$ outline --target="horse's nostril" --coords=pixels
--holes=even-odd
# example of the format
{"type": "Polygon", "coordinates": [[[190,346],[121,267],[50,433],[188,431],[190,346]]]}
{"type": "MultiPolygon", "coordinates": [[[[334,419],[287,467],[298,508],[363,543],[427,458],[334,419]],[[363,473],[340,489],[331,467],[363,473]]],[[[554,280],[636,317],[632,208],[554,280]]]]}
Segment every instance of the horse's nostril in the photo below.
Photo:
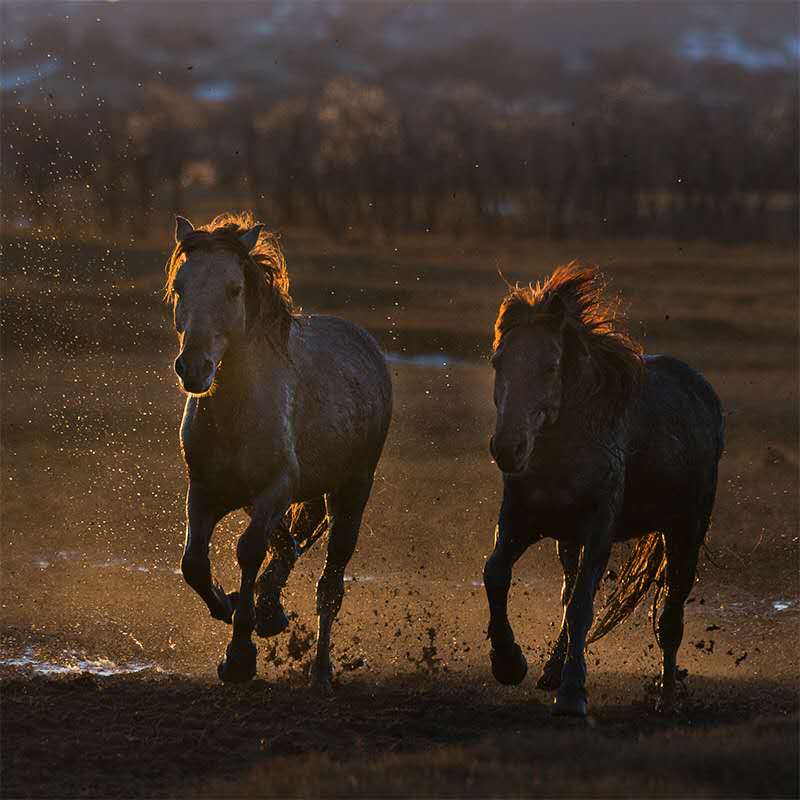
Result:
{"type": "Polygon", "coordinates": [[[181,356],[175,359],[174,367],[175,371],[178,376],[183,380],[185,373],[185,368],[184,363],[181,356]]]}
{"type": "Polygon", "coordinates": [[[203,364],[205,373],[207,376],[211,373],[214,367],[214,362],[206,357],[203,364]]]}

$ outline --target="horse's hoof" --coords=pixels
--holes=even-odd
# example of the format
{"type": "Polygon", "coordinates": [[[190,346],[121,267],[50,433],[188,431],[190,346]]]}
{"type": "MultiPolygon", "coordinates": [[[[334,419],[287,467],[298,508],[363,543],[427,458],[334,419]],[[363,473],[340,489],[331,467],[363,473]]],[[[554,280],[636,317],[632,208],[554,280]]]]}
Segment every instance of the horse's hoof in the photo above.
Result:
{"type": "Polygon", "coordinates": [[[563,666],[563,662],[558,662],[548,661],[544,666],[542,674],[537,681],[536,685],[539,689],[547,691],[553,691],[558,689],[561,684],[561,677],[563,666]]]}
{"type": "Polygon", "coordinates": [[[312,678],[310,682],[310,687],[313,692],[323,697],[331,697],[335,694],[331,677],[325,676],[327,677],[312,678]]]}
{"type": "Polygon", "coordinates": [[[257,649],[251,641],[248,646],[238,646],[234,650],[230,644],[226,651],[226,657],[218,665],[218,677],[225,683],[243,683],[252,679],[256,673],[256,661],[257,649]]]}
{"type": "Polygon", "coordinates": [[[518,644],[514,643],[510,651],[505,653],[492,649],[490,655],[493,676],[500,683],[504,685],[517,685],[521,683],[527,674],[528,667],[527,662],[518,644]]]}
{"type": "Polygon", "coordinates": [[[655,701],[655,712],[666,717],[673,716],[677,713],[678,709],[674,692],[662,691],[655,701]]]}
{"type": "Polygon", "coordinates": [[[582,689],[565,691],[560,689],[555,699],[552,711],[552,716],[563,716],[583,718],[587,717],[588,706],[586,692],[582,689]]]}
{"type": "Polygon", "coordinates": [[[326,669],[316,669],[312,663],[310,674],[310,687],[313,692],[324,697],[329,697],[333,696],[334,692],[332,680],[332,672],[330,668],[326,669]]]}
{"type": "Polygon", "coordinates": [[[674,698],[657,697],[655,704],[655,712],[664,717],[669,717],[673,716],[677,713],[677,709],[674,698]]]}
{"type": "Polygon", "coordinates": [[[256,612],[255,629],[256,633],[259,637],[266,638],[280,634],[288,628],[289,624],[289,620],[280,604],[270,604],[268,607],[256,606],[256,612]]]}

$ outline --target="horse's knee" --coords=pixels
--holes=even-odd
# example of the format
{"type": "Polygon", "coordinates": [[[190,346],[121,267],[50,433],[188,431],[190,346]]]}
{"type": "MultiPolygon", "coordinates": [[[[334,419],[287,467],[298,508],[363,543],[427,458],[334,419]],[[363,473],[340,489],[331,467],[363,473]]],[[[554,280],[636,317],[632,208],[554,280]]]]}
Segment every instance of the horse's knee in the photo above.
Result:
{"type": "Polygon", "coordinates": [[[506,590],[510,587],[511,573],[510,566],[505,558],[504,560],[495,550],[487,560],[484,566],[483,577],[484,587],[488,590],[506,590]]]}
{"type": "Polygon", "coordinates": [[[200,586],[207,582],[210,582],[210,563],[208,558],[190,553],[185,553],[181,560],[181,572],[187,584],[193,587],[200,586]]]}
{"type": "Polygon", "coordinates": [[[250,570],[258,570],[266,555],[267,549],[267,544],[266,535],[262,529],[250,527],[242,534],[237,543],[237,547],[236,551],[238,564],[243,571],[250,570]]]}

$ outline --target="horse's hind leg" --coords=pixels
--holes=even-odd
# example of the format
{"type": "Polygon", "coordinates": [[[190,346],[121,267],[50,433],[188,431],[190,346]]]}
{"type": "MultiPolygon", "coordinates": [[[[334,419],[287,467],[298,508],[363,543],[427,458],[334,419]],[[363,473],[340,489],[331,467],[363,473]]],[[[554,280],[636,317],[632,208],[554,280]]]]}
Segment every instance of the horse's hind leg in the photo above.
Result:
{"type": "Polygon", "coordinates": [[[272,555],[268,565],[258,580],[256,588],[257,596],[255,614],[255,629],[258,636],[263,637],[275,636],[285,630],[290,625],[280,600],[280,594],[296,562],[298,555],[297,544],[286,526],[281,522],[273,533],[270,545],[272,555]]]}
{"type": "Polygon", "coordinates": [[[222,588],[213,578],[208,553],[211,537],[215,526],[224,515],[209,499],[206,493],[196,484],[190,483],[186,502],[187,526],[185,543],[181,564],[181,570],[185,580],[200,596],[208,607],[212,617],[231,624],[233,609],[237,599],[237,593],[226,594],[222,588]]]}
{"type": "Polygon", "coordinates": [[[304,502],[299,512],[293,513],[293,508],[287,513],[272,535],[270,545],[272,556],[266,568],[258,579],[256,587],[256,633],[263,638],[279,634],[288,627],[289,622],[281,602],[281,593],[301,552],[311,544],[310,538],[318,534],[319,527],[324,523],[326,512],[324,496],[314,500],[304,502]]]}
{"type": "Polygon", "coordinates": [[[254,512],[250,523],[237,542],[237,558],[241,571],[241,583],[233,618],[233,635],[226,651],[226,658],[218,665],[218,675],[224,682],[242,682],[254,677],[256,670],[256,648],[251,639],[254,623],[253,595],[256,578],[267,551],[271,534],[288,506],[288,490],[284,481],[280,481],[260,496],[254,504],[254,512]]]}
{"type": "Polygon", "coordinates": [[[310,671],[311,685],[326,694],[332,692],[332,671],[330,659],[330,642],[332,625],[340,609],[344,593],[344,574],[346,566],[355,551],[364,508],[369,497],[373,480],[372,471],[358,477],[327,497],[330,526],[328,549],[324,570],[317,584],[318,631],[316,653],[310,671]]]}
{"type": "Polygon", "coordinates": [[[706,525],[693,524],[670,529],[665,536],[666,552],[667,556],[666,577],[667,587],[663,610],[658,622],[658,640],[663,653],[663,665],[661,695],[661,708],[667,710],[673,705],[677,673],[677,652],[683,638],[684,620],[684,606],[694,584],[699,551],[706,532],[706,525]]]}
{"type": "Polygon", "coordinates": [[[564,575],[562,587],[561,600],[563,608],[562,623],[558,638],[543,668],[543,672],[536,684],[538,688],[549,691],[558,689],[561,683],[561,676],[566,655],[568,640],[568,628],[566,614],[566,608],[572,591],[580,557],[580,546],[570,542],[556,541],[557,552],[563,569],[564,575]]]}

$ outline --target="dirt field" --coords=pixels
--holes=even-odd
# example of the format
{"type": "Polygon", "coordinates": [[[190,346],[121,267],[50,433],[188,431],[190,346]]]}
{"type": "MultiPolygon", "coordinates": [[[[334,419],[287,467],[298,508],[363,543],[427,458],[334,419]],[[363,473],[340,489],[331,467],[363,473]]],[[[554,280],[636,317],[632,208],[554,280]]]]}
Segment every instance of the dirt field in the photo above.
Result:
{"type": "MultiPolygon", "coordinates": [[[[313,628],[313,587],[325,553],[317,547],[299,564],[283,597],[296,616],[288,634],[259,644],[259,677],[247,686],[221,686],[215,676],[230,630],[211,618],[177,572],[182,543],[184,477],[176,441],[181,400],[171,368],[176,349],[160,291],[165,253],[156,246],[3,241],[2,394],[1,776],[3,797],[216,796],[798,796],[798,782],[798,281],[796,253],[660,243],[631,245],[454,244],[410,240],[401,246],[333,246],[311,239],[284,237],[295,300],[306,309],[337,312],[369,327],[391,353],[396,395],[394,421],[349,576],[346,601],[334,634],[337,697],[321,701],[304,688],[313,628]],[[549,718],[550,697],[534,687],[543,655],[558,629],[560,576],[552,542],[541,543],[524,557],[515,574],[510,615],[531,667],[527,681],[511,690],[494,684],[489,669],[485,602],[479,581],[499,504],[500,477],[486,449],[493,419],[487,349],[501,290],[497,267],[510,279],[528,280],[573,257],[603,263],[648,351],[673,353],[700,368],[717,388],[727,413],[727,441],[710,543],[718,568],[706,561],[689,606],[680,666],[688,671],[677,716],[665,720],[652,711],[652,687],[660,665],[646,609],[589,651],[590,722],[560,722],[549,718]]],[[[236,581],[234,547],[243,517],[226,520],[215,535],[212,557],[227,587],[236,581]]]]}

